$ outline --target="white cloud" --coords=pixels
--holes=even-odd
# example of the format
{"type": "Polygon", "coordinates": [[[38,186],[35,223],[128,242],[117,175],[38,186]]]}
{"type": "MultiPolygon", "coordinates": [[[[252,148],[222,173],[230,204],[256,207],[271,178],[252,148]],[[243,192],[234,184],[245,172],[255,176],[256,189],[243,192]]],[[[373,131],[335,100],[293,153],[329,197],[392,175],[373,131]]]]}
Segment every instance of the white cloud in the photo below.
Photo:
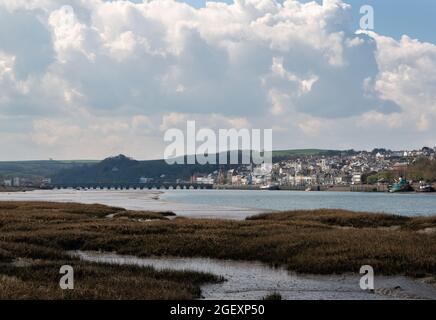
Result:
{"type": "Polygon", "coordinates": [[[403,123],[402,117],[400,113],[384,114],[380,112],[375,111],[371,111],[362,115],[360,121],[356,124],[360,127],[368,127],[370,128],[375,125],[381,127],[386,127],[391,129],[398,128],[402,127],[403,123]]]}
{"type": "Polygon", "coordinates": [[[407,124],[412,123],[415,128],[419,131],[426,131],[433,127],[430,120],[436,116],[436,45],[428,43],[423,43],[405,36],[398,41],[393,39],[375,34],[371,34],[377,42],[377,60],[380,67],[380,72],[377,77],[375,87],[382,95],[388,99],[396,102],[401,108],[401,115],[407,124]]]}
{"type": "Polygon", "coordinates": [[[15,75],[13,70],[15,61],[15,57],[11,56],[5,54],[0,51],[0,109],[1,111],[1,106],[7,104],[10,100],[10,92],[15,89],[15,75]]]}
{"type": "MultiPolygon", "coordinates": [[[[398,41],[375,33],[356,34],[351,26],[352,11],[349,5],[339,0],[304,3],[288,0],[282,4],[273,0],[238,0],[231,4],[208,2],[205,8],[196,9],[186,4],[169,0],[157,0],[138,3],[127,1],[42,0],[22,1],[0,0],[0,14],[4,13],[10,28],[20,31],[25,20],[29,21],[36,37],[25,46],[21,40],[0,39],[0,115],[8,119],[25,119],[34,143],[66,150],[68,144],[78,154],[94,153],[69,137],[76,134],[102,154],[117,148],[131,150],[139,136],[156,147],[161,144],[163,138],[155,133],[171,127],[183,127],[188,119],[196,120],[204,126],[281,128],[275,143],[282,147],[293,147],[287,143],[295,136],[302,143],[334,146],[335,142],[344,146],[362,142],[363,132],[346,134],[357,126],[369,135],[375,131],[386,134],[386,143],[399,144],[394,131],[413,128],[407,143],[419,144],[423,133],[435,133],[436,102],[436,45],[423,43],[405,36],[398,41]],[[107,138],[96,138],[99,133],[107,138]]],[[[134,151],[133,156],[148,156],[142,151],[134,151]]]]}
{"type": "Polygon", "coordinates": [[[160,126],[160,130],[163,131],[176,127],[182,126],[186,125],[186,121],[189,119],[187,115],[179,113],[171,113],[163,115],[162,122],[160,126]]]}
{"type": "Polygon", "coordinates": [[[0,79],[2,80],[7,77],[11,77],[12,74],[13,76],[13,68],[15,60],[15,57],[7,55],[4,53],[0,52],[0,79]]]}
{"type": "Polygon", "coordinates": [[[87,27],[83,24],[79,22],[74,12],[74,9],[70,6],[64,6],[59,9],[51,12],[48,18],[48,22],[53,31],[53,44],[59,60],[62,63],[67,62],[69,51],[77,51],[82,53],[89,59],[95,59],[95,53],[88,53],[85,47],[85,42],[87,35],[87,27]]]}
{"type": "Polygon", "coordinates": [[[79,134],[81,133],[81,128],[78,126],[70,125],[62,123],[62,122],[49,119],[42,119],[40,120],[35,120],[33,123],[33,127],[34,131],[31,136],[31,138],[36,144],[48,146],[55,146],[59,147],[65,144],[71,143],[71,141],[77,139],[79,134]]]}
{"type": "Polygon", "coordinates": [[[309,119],[299,124],[299,128],[307,135],[313,135],[318,136],[318,135],[320,132],[321,126],[322,124],[320,120],[316,119],[309,119]]]}
{"type": "Polygon", "coordinates": [[[152,156],[158,157],[158,152],[148,149],[147,144],[154,145],[156,150],[162,147],[162,143],[151,141],[149,137],[150,133],[154,128],[152,121],[147,117],[141,115],[137,115],[130,118],[126,117],[114,119],[108,118],[97,118],[93,117],[86,119],[85,123],[82,118],[73,122],[63,119],[52,119],[46,118],[34,120],[32,124],[32,129],[27,136],[36,146],[46,154],[56,157],[63,157],[63,155],[75,158],[74,153],[78,151],[82,152],[85,151],[86,158],[103,158],[121,152],[132,154],[139,151],[146,152],[152,156]]]}

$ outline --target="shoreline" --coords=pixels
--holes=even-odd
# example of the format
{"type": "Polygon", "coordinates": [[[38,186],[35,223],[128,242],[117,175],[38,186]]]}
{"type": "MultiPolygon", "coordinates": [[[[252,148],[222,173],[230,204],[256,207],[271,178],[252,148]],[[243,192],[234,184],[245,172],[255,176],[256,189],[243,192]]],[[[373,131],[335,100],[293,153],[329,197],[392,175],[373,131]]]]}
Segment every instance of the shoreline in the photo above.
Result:
{"type": "Polygon", "coordinates": [[[226,281],[213,284],[205,284],[201,286],[201,299],[212,300],[253,300],[260,300],[271,294],[279,294],[283,300],[307,300],[326,299],[369,300],[402,300],[429,299],[436,300],[436,284],[426,282],[416,278],[396,275],[388,276],[378,276],[374,279],[377,285],[374,291],[362,291],[358,285],[361,276],[355,273],[331,274],[327,275],[301,274],[287,270],[281,266],[274,267],[259,261],[244,261],[222,260],[207,258],[190,258],[153,256],[145,258],[127,255],[120,255],[115,252],[86,251],[72,251],[71,256],[79,258],[83,261],[93,262],[101,264],[152,267],[158,270],[171,270],[175,271],[188,270],[208,273],[223,277],[226,281]],[[251,280],[256,277],[255,283],[251,280]]]}
{"type": "Polygon", "coordinates": [[[377,212],[402,216],[436,216],[436,198],[429,194],[414,193],[402,194],[342,192],[313,192],[279,191],[202,190],[73,190],[65,189],[63,190],[38,190],[26,192],[20,192],[0,193],[0,201],[44,201],[64,203],[71,202],[90,204],[99,203],[105,205],[122,207],[132,210],[167,211],[173,211],[179,216],[190,218],[197,218],[242,220],[249,216],[266,212],[270,213],[291,210],[307,210],[327,208],[360,211],[377,212]]]}
{"type": "Polygon", "coordinates": [[[62,190],[36,190],[31,192],[7,193],[0,193],[0,201],[43,201],[63,203],[67,203],[71,202],[75,203],[92,204],[96,203],[111,206],[117,206],[132,210],[161,211],[161,212],[172,211],[179,216],[202,219],[206,218],[215,219],[219,218],[233,220],[240,220],[250,215],[254,215],[266,212],[275,212],[275,210],[248,208],[232,206],[197,204],[171,201],[161,198],[166,191],[160,190],[91,190],[87,191],[64,189],[62,190]],[[105,196],[101,197],[98,195],[106,195],[110,192],[110,197],[105,196]]]}
{"type": "MultiPolygon", "coordinates": [[[[262,190],[260,186],[225,185],[214,185],[210,188],[202,189],[203,190],[225,190],[248,191],[279,191],[302,192],[342,192],[365,193],[389,193],[388,186],[386,185],[373,185],[363,184],[361,185],[325,185],[303,186],[299,187],[281,186],[276,190],[262,190]]],[[[139,188],[127,187],[123,189],[91,188],[65,188],[59,189],[55,187],[50,188],[28,187],[0,187],[0,192],[26,192],[46,190],[47,191],[51,190],[56,191],[68,190],[89,191],[121,191],[125,190],[130,191],[135,191],[139,190],[144,191],[161,191],[162,193],[166,191],[185,190],[198,190],[196,189],[189,189],[157,188],[139,188]]],[[[426,192],[416,191],[416,185],[413,185],[415,190],[411,191],[398,192],[395,194],[423,194],[436,195],[436,191],[432,191],[426,192]]]]}

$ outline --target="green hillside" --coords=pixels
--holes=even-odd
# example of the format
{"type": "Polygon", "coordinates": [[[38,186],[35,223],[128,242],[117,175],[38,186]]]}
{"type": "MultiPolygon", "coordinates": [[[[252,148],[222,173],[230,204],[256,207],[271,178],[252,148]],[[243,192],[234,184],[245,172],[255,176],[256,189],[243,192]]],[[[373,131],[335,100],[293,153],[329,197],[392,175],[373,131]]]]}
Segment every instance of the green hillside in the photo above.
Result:
{"type": "Polygon", "coordinates": [[[210,173],[221,168],[226,169],[236,167],[231,165],[223,166],[217,165],[183,164],[168,165],[164,160],[158,160],[138,161],[127,157],[123,155],[108,158],[98,163],[84,165],[62,170],[57,173],[53,176],[53,182],[57,184],[74,183],[137,183],[141,177],[154,179],[156,181],[175,181],[176,179],[189,180],[192,175],[198,173],[210,173]]]}
{"type": "Polygon", "coordinates": [[[69,169],[87,164],[98,163],[98,161],[85,160],[67,161],[43,160],[37,161],[0,161],[0,176],[5,177],[48,177],[52,176],[60,171],[65,169],[69,169]]]}
{"type": "Polygon", "coordinates": [[[294,157],[299,156],[305,156],[326,155],[332,155],[339,154],[343,151],[335,150],[334,150],[312,149],[295,149],[291,150],[281,150],[273,151],[273,157],[276,158],[294,157]]]}
{"type": "MultiPolygon", "coordinates": [[[[0,162],[0,177],[52,177],[56,183],[77,182],[108,182],[112,181],[125,182],[137,182],[140,177],[146,177],[156,179],[188,179],[192,174],[199,173],[209,173],[221,169],[235,168],[237,165],[230,166],[210,165],[169,165],[163,160],[154,160],[138,161],[122,156],[117,156],[100,161],[92,160],[58,161],[53,160],[29,161],[14,161],[0,162]]],[[[344,151],[315,149],[297,149],[295,150],[281,150],[273,152],[273,162],[292,158],[319,155],[332,155],[339,154],[344,151]]],[[[241,150],[239,155],[241,158],[241,150]]]]}

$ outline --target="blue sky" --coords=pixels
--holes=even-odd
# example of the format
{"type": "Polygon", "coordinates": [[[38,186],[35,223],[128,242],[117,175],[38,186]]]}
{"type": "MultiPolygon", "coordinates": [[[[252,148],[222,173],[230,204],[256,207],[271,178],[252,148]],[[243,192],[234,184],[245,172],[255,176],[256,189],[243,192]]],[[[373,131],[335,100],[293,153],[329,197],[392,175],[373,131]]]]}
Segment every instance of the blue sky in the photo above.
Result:
{"type": "MultiPolygon", "coordinates": [[[[397,39],[404,34],[406,34],[421,41],[436,43],[436,0],[345,0],[344,2],[351,4],[353,8],[356,26],[357,29],[360,17],[359,14],[359,8],[363,5],[367,4],[373,6],[375,10],[376,27],[375,31],[381,34],[388,35],[397,39]]],[[[196,7],[201,7],[205,5],[206,1],[202,0],[180,0],[196,7]]],[[[234,0],[223,0],[220,2],[232,3],[234,0]]],[[[299,2],[309,2],[314,0],[302,0],[299,2]]],[[[317,0],[318,3],[322,3],[322,0],[317,0]]]]}

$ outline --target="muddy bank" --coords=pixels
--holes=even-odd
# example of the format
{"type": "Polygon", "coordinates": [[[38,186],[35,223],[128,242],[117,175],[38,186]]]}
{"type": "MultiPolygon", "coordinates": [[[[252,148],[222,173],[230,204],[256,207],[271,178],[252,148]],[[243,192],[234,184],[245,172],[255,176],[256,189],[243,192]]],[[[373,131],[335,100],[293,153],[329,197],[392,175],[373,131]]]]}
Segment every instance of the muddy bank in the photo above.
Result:
{"type": "Polygon", "coordinates": [[[241,262],[202,258],[139,258],[132,256],[119,255],[111,253],[74,251],[70,253],[85,261],[108,264],[123,265],[151,266],[159,270],[188,270],[211,273],[226,278],[225,282],[217,284],[208,284],[201,287],[203,299],[212,299],[216,300],[229,299],[238,299],[249,300],[261,299],[274,292],[280,293],[283,299],[293,300],[297,299],[312,300],[326,299],[341,300],[345,299],[360,300],[421,299],[436,299],[436,289],[430,285],[410,278],[399,276],[376,276],[375,281],[376,289],[374,293],[361,290],[359,286],[359,275],[333,275],[329,276],[307,275],[301,275],[289,272],[282,268],[272,268],[264,264],[256,262],[241,262]]]}
{"type": "Polygon", "coordinates": [[[30,192],[10,192],[0,193],[0,201],[44,201],[64,203],[69,202],[88,204],[100,204],[121,207],[130,210],[163,211],[171,211],[175,213],[179,216],[198,218],[216,218],[234,220],[241,220],[249,216],[270,211],[266,210],[246,208],[235,205],[229,205],[225,203],[217,204],[193,203],[184,203],[162,199],[163,191],[157,190],[77,190],[65,189],[63,190],[38,190],[30,192]]]}

